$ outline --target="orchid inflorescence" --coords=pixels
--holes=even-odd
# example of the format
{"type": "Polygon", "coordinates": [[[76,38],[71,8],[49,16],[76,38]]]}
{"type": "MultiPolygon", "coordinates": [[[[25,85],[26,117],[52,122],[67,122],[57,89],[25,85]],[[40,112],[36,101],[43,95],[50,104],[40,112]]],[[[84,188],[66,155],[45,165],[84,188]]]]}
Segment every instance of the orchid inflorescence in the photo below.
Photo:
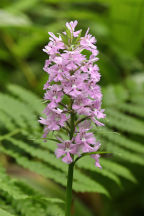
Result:
{"type": "MultiPolygon", "coordinates": [[[[63,140],[60,135],[56,135],[56,139],[58,142],[55,153],[58,158],[62,156],[62,161],[68,164],[73,163],[76,154],[80,158],[82,154],[96,152],[100,148],[100,144],[95,137],[91,130],[94,124],[97,126],[104,126],[99,120],[105,117],[104,111],[101,107],[102,93],[99,85],[97,84],[100,79],[99,67],[95,62],[99,59],[97,58],[98,52],[96,45],[95,47],[96,39],[89,33],[89,28],[83,37],[81,37],[82,30],[74,31],[78,21],[71,21],[70,23],[66,22],[66,31],[56,37],[53,33],[49,32],[50,37],[50,41],[43,50],[45,52],[49,55],[49,59],[45,63],[44,70],[48,73],[49,77],[44,87],[45,92],[44,99],[47,104],[44,113],[46,117],[39,120],[41,124],[45,125],[43,138],[46,138],[48,133],[51,131],[55,131],[64,130],[69,136],[69,140],[63,140]]],[[[97,167],[101,167],[99,163],[100,154],[89,154],[95,159],[97,167]]]]}

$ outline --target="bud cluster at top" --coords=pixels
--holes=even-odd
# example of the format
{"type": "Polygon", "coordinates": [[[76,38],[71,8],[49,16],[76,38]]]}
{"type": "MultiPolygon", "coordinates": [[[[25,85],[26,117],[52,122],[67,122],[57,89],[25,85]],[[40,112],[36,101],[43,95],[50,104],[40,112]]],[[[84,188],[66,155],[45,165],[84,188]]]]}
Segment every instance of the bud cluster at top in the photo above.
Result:
{"type": "MultiPolygon", "coordinates": [[[[74,155],[80,156],[82,153],[95,152],[99,149],[100,143],[96,139],[93,133],[91,131],[93,123],[98,126],[102,126],[100,119],[105,117],[104,111],[101,107],[101,103],[102,95],[100,87],[97,83],[99,82],[100,78],[99,68],[95,62],[99,59],[97,58],[98,52],[96,45],[95,47],[96,39],[89,33],[89,28],[83,37],[81,34],[81,30],[74,31],[78,21],[71,21],[70,23],[66,23],[66,31],[56,36],[53,33],[49,32],[50,38],[50,42],[44,47],[43,51],[47,53],[49,57],[45,64],[44,69],[48,74],[48,80],[44,86],[45,93],[44,98],[47,104],[44,112],[46,116],[38,121],[45,126],[43,138],[45,138],[50,131],[55,131],[64,130],[69,136],[69,140],[64,140],[57,135],[58,144],[55,153],[57,157],[62,157],[63,161],[69,164],[74,160],[74,155]]],[[[98,154],[90,155],[96,160],[96,166],[100,167],[98,154]]]]}

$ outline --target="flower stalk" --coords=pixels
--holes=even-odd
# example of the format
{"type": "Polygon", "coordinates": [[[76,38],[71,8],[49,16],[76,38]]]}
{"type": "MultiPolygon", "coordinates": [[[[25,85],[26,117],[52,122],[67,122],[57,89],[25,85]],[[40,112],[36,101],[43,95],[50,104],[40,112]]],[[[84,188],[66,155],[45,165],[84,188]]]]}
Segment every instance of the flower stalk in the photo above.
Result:
{"type": "Polygon", "coordinates": [[[101,145],[99,141],[97,141],[92,129],[94,125],[99,126],[105,125],[99,120],[105,118],[104,109],[101,109],[102,94],[100,86],[97,84],[99,81],[101,76],[99,72],[99,66],[96,64],[98,52],[96,45],[95,46],[96,40],[89,32],[89,28],[86,32],[84,36],[81,36],[82,30],[75,30],[78,21],[71,21],[70,23],[66,23],[66,30],[57,36],[56,36],[51,32],[49,32],[50,38],[50,42],[44,47],[43,51],[47,53],[49,57],[45,63],[44,69],[48,75],[48,79],[44,87],[45,92],[44,99],[46,102],[46,107],[44,111],[45,117],[40,119],[39,122],[45,126],[44,131],[43,138],[47,140],[47,134],[52,132],[54,136],[53,142],[57,141],[57,147],[55,151],[56,158],[62,158],[63,162],[68,164],[68,170],[66,194],[66,201],[65,216],[71,216],[72,191],[74,164],[82,157],[88,155],[94,159],[97,167],[101,168],[99,161],[100,154],[98,152],[101,145]],[[59,135],[58,131],[63,133],[59,135]]]}
{"type": "MultiPolygon", "coordinates": [[[[67,182],[66,195],[66,202],[65,207],[66,205],[65,210],[65,216],[70,216],[71,212],[72,195],[72,191],[73,177],[74,167],[74,163],[73,161],[70,165],[69,163],[68,170],[67,182]]],[[[70,140],[72,140],[75,128],[75,113],[73,112],[71,113],[70,126],[70,130],[69,137],[70,135],[70,140]]],[[[73,102],[71,98],[71,105],[70,103],[71,107],[69,108],[73,108],[72,107],[73,102]]]]}
{"type": "Polygon", "coordinates": [[[68,169],[67,184],[66,192],[66,196],[65,211],[65,216],[71,216],[71,211],[72,195],[72,191],[73,177],[74,167],[74,163],[73,161],[70,165],[69,163],[68,169]]]}

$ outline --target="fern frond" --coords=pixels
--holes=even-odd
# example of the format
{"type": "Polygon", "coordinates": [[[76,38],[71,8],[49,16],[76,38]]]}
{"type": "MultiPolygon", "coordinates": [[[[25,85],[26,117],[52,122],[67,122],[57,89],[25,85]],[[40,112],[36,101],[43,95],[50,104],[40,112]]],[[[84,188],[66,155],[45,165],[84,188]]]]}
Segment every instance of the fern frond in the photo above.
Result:
{"type": "Polygon", "coordinates": [[[122,177],[126,179],[136,183],[137,181],[133,174],[132,174],[130,170],[123,166],[119,164],[114,161],[112,161],[102,158],[100,158],[100,162],[102,166],[108,170],[109,170],[117,175],[122,177]]]}
{"type": "Polygon", "coordinates": [[[134,94],[130,96],[130,101],[143,107],[144,105],[144,98],[143,94],[134,94]]]}
{"type": "Polygon", "coordinates": [[[95,181],[86,175],[82,173],[78,170],[75,170],[74,175],[74,180],[75,180],[73,184],[73,187],[75,191],[80,192],[96,192],[104,194],[109,197],[110,196],[109,193],[105,187],[96,181],[95,181]]]}
{"type": "Polygon", "coordinates": [[[0,208],[0,216],[17,216],[15,215],[10,213],[5,210],[4,210],[0,208]]]}
{"type": "Polygon", "coordinates": [[[142,157],[142,156],[135,153],[129,151],[120,147],[112,145],[112,143],[106,141],[107,147],[108,150],[109,148],[109,151],[113,152],[116,156],[121,158],[127,161],[132,163],[141,165],[142,167],[144,164],[144,157],[142,157]]]}
{"type": "MultiPolygon", "coordinates": [[[[21,148],[31,155],[40,159],[45,162],[49,163],[50,165],[55,167],[56,168],[61,170],[66,173],[67,173],[67,165],[65,164],[60,160],[55,157],[54,154],[51,153],[44,150],[42,150],[38,148],[33,148],[35,147],[30,146],[19,140],[11,139],[13,138],[8,138],[7,140],[11,141],[11,143],[21,148]]],[[[92,165],[92,162],[89,170],[91,170],[91,166],[93,171],[98,172],[110,178],[115,181],[119,184],[120,184],[120,182],[118,178],[109,172],[105,170],[99,171],[99,169],[96,169],[94,165],[94,162],[92,165]]],[[[75,179],[78,180],[76,179],[80,180],[79,176],[82,174],[77,171],[79,170],[75,170],[75,179]]],[[[84,183],[86,182],[86,176],[81,177],[82,183],[84,183]]],[[[95,190],[94,187],[89,187],[90,190],[95,190]]],[[[96,191],[99,185],[95,185],[96,191]]],[[[54,151],[55,147],[51,149],[50,150],[54,151]]],[[[81,185],[81,189],[82,191],[82,187],[85,188],[82,186],[81,185]]],[[[48,146],[50,146],[49,143],[48,141],[48,146]]],[[[53,145],[54,145],[54,143],[50,144],[53,145]]],[[[43,144],[46,145],[46,143],[43,144]]],[[[89,180],[90,181],[92,180],[89,179],[89,180]]],[[[86,191],[86,186],[85,189],[86,191]]],[[[88,181],[88,177],[87,179],[88,181]]],[[[91,183],[92,184],[91,182],[89,184],[91,183]]],[[[75,186],[74,187],[75,189],[75,186]]]]}
{"type": "MultiPolygon", "coordinates": [[[[124,135],[113,132],[110,128],[105,128],[98,130],[94,131],[95,135],[97,136],[97,134],[100,138],[104,138],[109,141],[110,141],[114,144],[117,144],[127,149],[134,151],[138,153],[144,153],[144,146],[140,143],[138,142],[125,137],[124,135]]],[[[106,144],[106,141],[105,142],[106,144]]]]}
{"type": "Polygon", "coordinates": [[[107,108],[106,112],[108,115],[109,120],[106,123],[108,126],[116,128],[122,131],[124,131],[139,135],[144,135],[144,123],[141,121],[135,118],[122,113],[122,112],[115,110],[117,109],[111,108],[107,108]]]}
{"type": "Polygon", "coordinates": [[[12,138],[8,138],[5,140],[8,140],[13,144],[17,146],[22,149],[28,153],[32,156],[42,160],[42,161],[46,162],[55,167],[58,169],[59,169],[67,173],[67,165],[65,164],[61,161],[57,159],[56,159],[55,155],[47,151],[40,148],[37,147],[39,146],[35,146],[35,147],[31,145],[29,145],[20,140],[12,138]]]}
{"type": "Polygon", "coordinates": [[[9,117],[4,111],[0,110],[0,121],[2,125],[2,127],[7,129],[11,131],[12,130],[16,129],[16,127],[14,123],[13,123],[11,118],[9,118],[9,117]]]}
{"type": "Polygon", "coordinates": [[[25,168],[31,171],[43,176],[47,178],[49,178],[60,184],[64,186],[66,185],[66,175],[63,173],[57,170],[55,170],[38,161],[34,161],[30,160],[26,157],[24,157],[17,153],[11,150],[7,149],[3,147],[0,147],[0,151],[14,158],[18,164],[24,168],[25,168]]]}
{"type": "Polygon", "coordinates": [[[35,216],[33,215],[38,216],[63,216],[64,214],[64,212],[58,205],[50,203],[52,204],[47,204],[40,202],[37,200],[26,200],[23,202],[20,201],[16,206],[17,211],[21,214],[25,216],[35,216]]]}
{"type": "MultiPolygon", "coordinates": [[[[2,152],[14,158],[18,164],[24,168],[29,169],[29,170],[34,172],[47,178],[51,179],[60,184],[64,186],[66,186],[66,174],[61,172],[60,171],[49,167],[45,164],[41,162],[37,161],[33,161],[28,159],[29,158],[24,157],[13,151],[5,148],[1,146],[0,149],[2,152]]],[[[87,191],[88,192],[92,191],[93,192],[98,192],[106,194],[108,197],[108,192],[103,186],[84,175],[77,170],[76,172],[75,170],[74,185],[74,190],[81,192],[87,191]]],[[[57,160],[56,157],[55,160],[57,160]]]]}
{"type": "Polygon", "coordinates": [[[56,205],[51,205],[53,206],[48,206],[46,210],[46,212],[48,215],[49,216],[55,216],[53,215],[58,216],[64,216],[64,213],[60,207],[56,205]]]}
{"type": "Polygon", "coordinates": [[[140,117],[144,117],[144,107],[143,107],[139,105],[134,104],[130,103],[132,104],[122,103],[120,103],[116,105],[116,109],[117,107],[118,109],[128,113],[133,114],[140,117]]]}
{"type": "Polygon", "coordinates": [[[4,171],[1,171],[1,168],[0,171],[0,190],[5,192],[9,194],[9,195],[15,199],[26,199],[27,197],[27,195],[20,190],[19,187],[16,186],[14,182],[15,181],[13,181],[8,177],[4,171]]]}
{"type": "MultiPolygon", "coordinates": [[[[32,136],[28,135],[28,138],[33,140],[33,142],[39,145],[43,148],[48,150],[54,152],[56,148],[57,147],[55,142],[51,140],[48,139],[45,143],[44,140],[41,138],[42,139],[38,138],[41,136],[37,135],[40,136],[37,138],[37,136],[35,137],[36,136],[30,137],[32,136]]],[[[55,138],[52,136],[52,135],[48,137],[50,138],[55,138]]]]}
{"type": "Polygon", "coordinates": [[[61,203],[62,205],[64,202],[64,201],[58,198],[54,198],[48,197],[40,193],[40,192],[33,188],[29,185],[23,180],[15,179],[14,183],[15,181],[15,183],[21,190],[22,191],[29,196],[27,199],[27,200],[30,199],[30,200],[32,199],[39,200],[41,202],[50,203],[57,204],[61,203]]]}
{"type": "Polygon", "coordinates": [[[38,113],[42,113],[42,110],[43,112],[45,106],[43,105],[41,100],[34,94],[27,90],[17,85],[11,85],[13,84],[9,85],[8,84],[8,89],[11,93],[15,95],[19,98],[20,98],[20,100],[24,102],[30,106],[32,110],[37,112],[38,113]]]}
{"type": "MultiPolygon", "coordinates": [[[[16,163],[20,166],[44,177],[50,179],[63,186],[66,186],[67,165],[62,162],[61,159],[57,159],[54,154],[56,147],[56,143],[52,141],[53,135],[49,134],[47,142],[43,142],[41,135],[41,128],[35,115],[40,114],[44,107],[40,99],[32,93],[16,85],[10,85],[9,89],[14,96],[10,96],[5,94],[0,94],[0,125],[3,129],[0,136],[0,140],[2,144],[0,147],[1,152],[15,159],[16,163]]],[[[73,187],[76,192],[98,192],[109,196],[109,193],[105,187],[99,180],[93,178],[96,174],[101,175],[102,178],[107,178],[113,181],[121,187],[121,177],[136,183],[135,178],[129,169],[115,162],[115,159],[120,158],[125,161],[143,166],[144,164],[142,156],[144,149],[143,145],[137,141],[131,140],[124,135],[120,135],[113,133],[111,128],[113,128],[117,131],[129,133],[143,136],[144,126],[143,122],[135,117],[142,117],[143,113],[142,106],[134,103],[133,104],[134,109],[130,108],[131,104],[127,104],[124,100],[130,101],[127,94],[120,97],[122,102],[119,106],[118,101],[114,102],[111,108],[106,108],[108,122],[106,122],[107,128],[101,129],[97,129],[95,132],[97,140],[98,139],[114,152],[114,156],[113,161],[107,160],[103,158],[100,159],[103,169],[99,169],[94,166],[94,161],[88,157],[81,159],[77,164],[74,174],[74,182],[73,187]],[[136,115],[134,117],[127,114],[127,113],[136,115]]],[[[28,198],[24,199],[26,205],[32,205],[32,200],[28,201],[30,194],[24,191],[22,185],[13,179],[9,186],[14,185],[24,195],[28,196],[28,198]]],[[[14,199],[14,194],[12,197],[10,187],[5,193],[14,199]]],[[[27,210],[23,210],[20,214],[28,216],[27,210]]],[[[35,191],[31,191],[32,196],[36,198],[35,191]]],[[[21,211],[15,203],[17,212],[21,211]]],[[[22,204],[19,200],[19,206],[22,206],[22,204]]],[[[45,199],[46,201],[46,198],[40,198],[40,200],[45,199]]],[[[25,184],[25,189],[28,189],[25,184]]],[[[42,215],[44,213],[38,213],[42,215]]]]}
{"type": "Polygon", "coordinates": [[[83,168],[85,170],[94,171],[92,172],[97,173],[112,180],[117,183],[117,184],[121,186],[121,184],[120,180],[117,175],[116,175],[113,173],[109,171],[104,168],[100,169],[94,166],[93,167],[94,162],[92,158],[88,157],[89,158],[84,158],[80,159],[77,163],[77,165],[79,168],[83,168]]]}
{"type": "MultiPolygon", "coordinates": [[[[50,207],[51,209],[55,208],[56,204],[61,203],[63,203],[62,200],[58,199],[45,197],[44,195],[37,191],[32,188],[25,183],[19,180],[10,178],[6,173],[4,169],[0,165],[0,189],[1,193],[0,194],[0,198],[4,196],[4,200],[9,204],[2,203],[0,204],[1,208],[5,210],[9,210],[16,213],[13,215],[15,216],[19,215],[19,213],[25,216],[32,216],[35,212],[35,216],[36,215],[46,216],[46,208],[50,207]]],[[[62,213],[63,212],[57,205],[57,209],[62,213]]],[[[58,215],[56,213],[52,215],[54,216],[58,215]]]]}
{"type": "MultiPolygon", "coordinates": [[[[67,165],[65,164],[60,160],[56,159],[55,155],[51,153],[44,150],[42,150],[39,148],[35,148],[26,144],[23,142],[19,140],[11,139],[13,138],[8,138],[7,140],[11,141],[11,143],[21,148],[31,155],[40,159],[45,162],[49,163],[50,165],[67,173],[67,165]]],[[[94,164],[92,160],[90,164],[88,160],[88,164],[86,161],[85,166],[86,167],[82,167],[99,173],[110,178],[115,181],[119,184],[120,184],[118,177],[104,169],[100,170],[94,166],[93,166],[94,164]]],[[[84,175],[83,178],[85,178],[84,175]]],[[[81,167],[80,165],[79,167],[81,167]]],[[[77,172],[76,170],[75,172],[77,172]]]]}
{"type": "Polygon", "coordinates": [[[37,130],[39,127],[39,125],[36,119],[34,114],[33,113],[29,108],[30,107],[26,106],[23,102],[18,101],[18,100],[7,95],[1,93],[0,96],[0,102],[1,100],[0,106],[0,110],[7,114],[9,117],[9,118],[13,120],[15,124],[16,125],[21,128],[26,128],[31,127],[31,130],[37,130]],[[32,126],[36,125],[35,126],[35,127],[32,126]]]}

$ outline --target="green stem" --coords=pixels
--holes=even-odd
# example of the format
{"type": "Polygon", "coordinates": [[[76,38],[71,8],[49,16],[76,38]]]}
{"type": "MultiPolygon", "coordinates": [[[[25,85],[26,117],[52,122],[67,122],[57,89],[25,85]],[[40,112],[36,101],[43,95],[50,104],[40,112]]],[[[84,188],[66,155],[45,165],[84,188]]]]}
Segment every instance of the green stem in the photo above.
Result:
{"type": "MultiPolygon", "coordinates": [[[[74,162],[70,164],[69,163],[68,172],[67,181],[66,196],[66,201],[65,216],[70,216],[71,214],[71,210],[72,196],[72,192],[73,176],[74,166],[74,162]]],[[[73,112],[71,113],[70,128],[70,141],[73,137],[73,136],[75,129],[75,122],[74,124],[75,118],[75,113],[73,112]]],[[[72,106],[72,100],[71,102],[71,108],[72,106]]]]}
{"type": "Polygon", "coordinates": [[[73,111],[71,114],[70,128],[70,141],[73,137],[73,136],[75,128],[75,122],[74,124],[75,117],[75,113],[73,111]]]}
{"type": "Polygon", "coordinates": [[[66,203],[65,216],[70,216],[71,214],[71,210],[72,196],[72,189],[73,177],[74,163],[72,163],[69,165],[68,172],[67,186],[66,193],[66,203]]]}

